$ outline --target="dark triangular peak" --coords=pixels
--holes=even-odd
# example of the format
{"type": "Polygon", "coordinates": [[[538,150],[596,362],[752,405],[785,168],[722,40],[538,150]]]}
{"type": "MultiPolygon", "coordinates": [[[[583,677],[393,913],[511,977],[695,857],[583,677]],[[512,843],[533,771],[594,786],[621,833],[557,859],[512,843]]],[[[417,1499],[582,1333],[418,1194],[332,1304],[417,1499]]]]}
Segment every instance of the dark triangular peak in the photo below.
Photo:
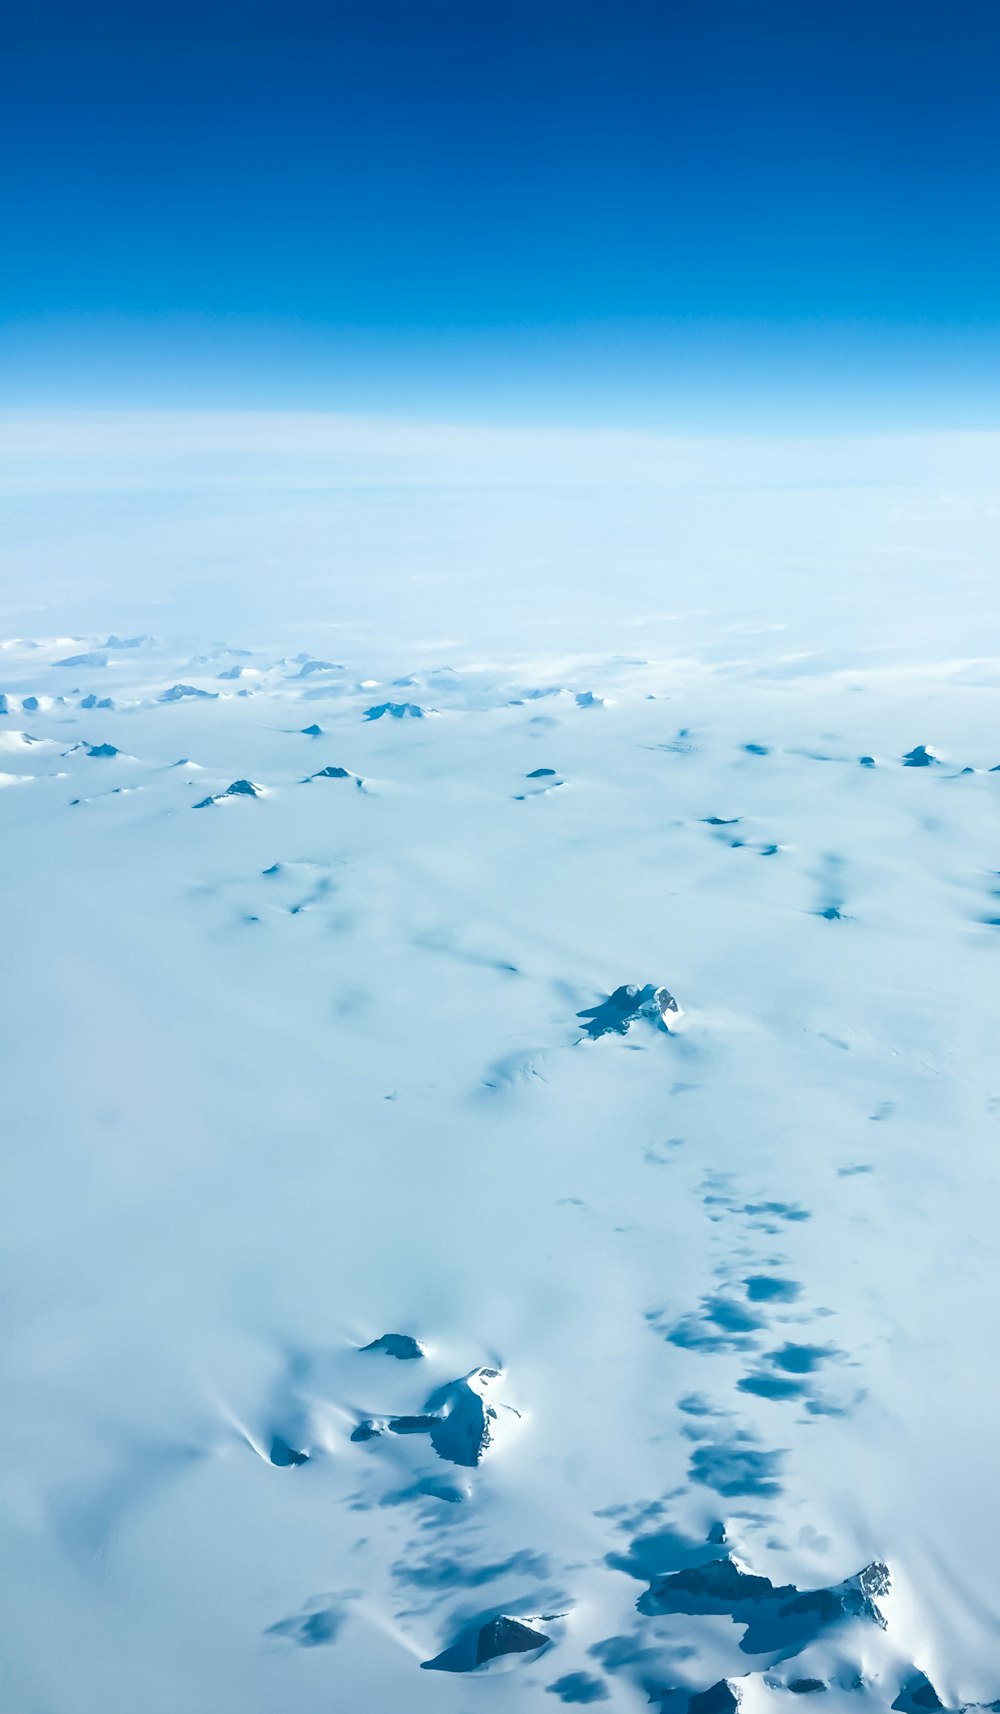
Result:
{"type": "Polygon", "coordinates": [[[898,1714],[936,1714],[943,1709],[943,1705],[932,1683],[923,1672],[917,1671],[902,1685],[898,1694],[890,1707],[898,1714]]]}
{"type": "Polygon", "coordinates": [[[547,1645],[551,1638],[518,1620],[503,1616],[496,1616],[480,1629],[477,1642],[476,1663],[480,1665],[504,1655],[534,1651],[547,1645]]]}
{"type": "Polygon", "coordinates": [[[939,765],[940,759],[932,748],[920,743],[902,757],[903,766],[912,768],[939,765]]]}
{"type": "Polygon", "coordinates": [[[238,799],[247,797],[256,799],[261,796],[262,788],[251,781],[246,779],[240,779],[233,782],[222,793],[206,797],[192,806],[196,809],[202,809],[223,802],[228,799],[238,799]]]}
{"type": "Polygon", "coordinates": [[[548,1634],[536,1628],[537,1620],[529,1621],[495,1613],[484,1619],[482,1615],[465,1625],[452,1644],[435,1657],[422,1663],[423,1670],[457,1673],[474,1672],[501,1658],[520,1655],[535,1655],[549,1646],[552,1640],[548,1634]]]}

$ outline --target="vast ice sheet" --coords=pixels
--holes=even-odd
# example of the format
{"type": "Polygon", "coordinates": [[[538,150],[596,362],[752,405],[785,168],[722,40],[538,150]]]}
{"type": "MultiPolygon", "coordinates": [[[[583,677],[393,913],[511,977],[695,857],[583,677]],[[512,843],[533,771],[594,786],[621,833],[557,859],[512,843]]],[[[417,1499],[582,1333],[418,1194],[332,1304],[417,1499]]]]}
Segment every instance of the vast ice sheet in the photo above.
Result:
{"type": "Polygon", "coordinates": [[[388,439],[384,489],[344,464],[349,429],[298,425],[300,485],[217,426],[205,462],[158,426],[99,424],[100,477],[70,423],[63,466],[51,422],[13,493],[0,668],[4,1174],[3,1704],[15,1714],[317,1714],[370,1708],[453,1714],[585,1704],[677,1714],[785,1708],[812,1692],[833,1710],[953,1708],[1000,1699],[1000,1584],[995,1473],[1000,721],[992,570],[997,512],[983,443],[687,452],[633,445],[596,490],[608,445],[537,446],[388,439]]]}

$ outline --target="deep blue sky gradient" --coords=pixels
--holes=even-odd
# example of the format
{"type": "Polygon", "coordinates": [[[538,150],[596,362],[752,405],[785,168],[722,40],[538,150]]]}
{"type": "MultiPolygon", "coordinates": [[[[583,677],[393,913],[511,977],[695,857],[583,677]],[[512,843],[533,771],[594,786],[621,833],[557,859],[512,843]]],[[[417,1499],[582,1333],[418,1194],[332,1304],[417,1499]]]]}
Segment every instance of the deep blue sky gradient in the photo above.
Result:
{"type": "Polygon", "coordinates": [[[1000,420],[1000,6],[993,0],[620,0],[613,4],[270,0],[166,4],[5,0],[3,38],[0,352],[15,402],[246,403],[641,421],[853,415],[922,426],[969,426],[1000,420]]]}

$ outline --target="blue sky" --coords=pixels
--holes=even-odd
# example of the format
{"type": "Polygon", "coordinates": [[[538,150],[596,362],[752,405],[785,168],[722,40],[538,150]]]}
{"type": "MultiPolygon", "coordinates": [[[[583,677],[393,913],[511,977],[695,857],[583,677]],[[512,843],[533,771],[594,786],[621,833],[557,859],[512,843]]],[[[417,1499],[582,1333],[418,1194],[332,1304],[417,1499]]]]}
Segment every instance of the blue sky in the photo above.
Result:
{"type": "Polygon", "coordinates": [[[10,0],[4,10],[3,184],[0,354],[12,403],[291,407],[677,427],[871,424],[952,428],[996,425],[1000,371],[1000,128],[997,116],[1000,7],[986,0],[684,0],[509,4],[207,0],[202,5],[10,0]]]}

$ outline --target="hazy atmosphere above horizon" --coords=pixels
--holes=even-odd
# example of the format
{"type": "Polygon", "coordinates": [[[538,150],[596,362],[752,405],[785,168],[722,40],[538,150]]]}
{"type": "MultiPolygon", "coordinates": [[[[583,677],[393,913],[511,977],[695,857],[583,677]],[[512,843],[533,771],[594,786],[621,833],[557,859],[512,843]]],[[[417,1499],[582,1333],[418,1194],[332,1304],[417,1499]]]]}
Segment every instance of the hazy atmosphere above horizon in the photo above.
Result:
{"type": "Polygon", "coordinates": [[[1000,367],[997,77],[1000,13],[988,0],[808,0],[697,0],[693,3],[410,4],[408,0],[232,0],[141,6],[124,1],[8,0],[3,10],[2,352],[5,399],[20,405],[300,408],[487,421],[643,424],[674,429],[994,428],[1000,367]]]}
{"type": "Polygon", "coordinates": [[[0,1682],[0,1714],[542,1714],[588,1704],[618,1714],[792,1714],[811,1695],[825,1714],[995,1714],[1000,1707],[999,1266],[1000,1195],[1000,3],[985,0],[699,0],[608,4],[278,0],[0,0],[0,1682]]]}

